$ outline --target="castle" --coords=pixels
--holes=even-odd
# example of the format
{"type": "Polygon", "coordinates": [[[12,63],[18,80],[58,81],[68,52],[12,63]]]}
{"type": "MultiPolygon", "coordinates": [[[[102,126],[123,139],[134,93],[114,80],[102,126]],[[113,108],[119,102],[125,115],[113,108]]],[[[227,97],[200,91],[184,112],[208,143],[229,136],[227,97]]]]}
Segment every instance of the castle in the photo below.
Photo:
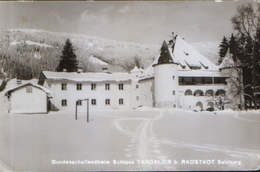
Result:
{"type": "Polygon", "coordinates": [[[222,64],[218,66],[212,63],[181,38],[177,37],[171,46],[165,41],[163,42],[160,55],[149,67],[144,70],[135,68],[129,73],[111,73],[107,72],[99,73],[88,73],[76,72],[72,73],[66,72],[57,72],[43,71],[39,79],[39,84],[50,90],[54,96],[50,100],[51,104],[60,110],[75,110],[75,105],[79,106],[79,111],[84,111],[86,105],[82,100],[88,99],[92,109],[113,109],[136,108],[141,106],[160,107],[175,108],[200,111],[204,110],[225,109],[225,102],[229,101],[226,95],[228,89],[226,80],[229,78],[229,68],[222,64]]]}

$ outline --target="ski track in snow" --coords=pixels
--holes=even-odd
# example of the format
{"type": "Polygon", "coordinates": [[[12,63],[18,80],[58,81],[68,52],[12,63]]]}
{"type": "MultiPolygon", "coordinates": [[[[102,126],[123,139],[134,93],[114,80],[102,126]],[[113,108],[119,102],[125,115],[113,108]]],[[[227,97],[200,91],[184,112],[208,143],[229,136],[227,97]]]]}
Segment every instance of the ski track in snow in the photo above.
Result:
{"type": "MultiPolygon", "coordinates": [[[[158,139],[153,131],[153,125],[155,121],[161,119],[163,116],[163,111],[160,111],[160,114],[154,117],[144,118],[140,117],[132,118],[123,118],[115,119],[114,123],[117,130],[118,130],[123,134],[130,137],[130,142],[125,149],[126,154],[124,155],[129,158],[140,160],[168,160],[167,155],[162,152],[162,147],[169,146],[177,149],[179,148],[190,149],[195,151],[204,152],[211,152],[220,153],[226,155],[230,157],[244,159],[258,159],[260,162],[260,154],[259,150],[255,150],[239,149],[225,147],[216,145],[208,144],[199,145],[186,143],[182,142],[174,142],[173,140],[163,139],[158,139]],[[140,124],[136,127],[134,131],[131,131],[124,127],[125,122],[134,121],[132,120],[138,121],[140,124]]],[[[166,170],[171,170],[175,169],[174,164],[167,165],[161,166],[166,170]]],[[[140,165],[139,168],[142,169],[149,169],[154,167],[151,165],[140,165]]],[[[228,166],[232,166],[231,164],[228,166]]]]}
{"type": "MultiPolygon", "coordinates": [[[[130,142],[125,149],[126,154],[124,155],[128,158],[132,158],[138,160],[167,160],[167,156],[161,152],[160,146],[160,142],[156,137],[156,136],[153,131],[153,123],[161,118],[163,114],[160,111],[160,114],[152,118],[128,118],[124,118],[116,119],[114,122],[116,128],[123,134],[129,137],[130,137],[130,142]],[[124,128],[122,122],[128,121],[132,121],[130,120],[135,120],[139,121],[140,124],[138,126],[135,131],[130,131],[124,128]]],[[[140,165],[139,168],[142,169],[152,168],[152,165],[140,165]]],[[[160,167],[168,169],[173,169],[172,167],[168,167],[165,165],[160,167]]]]}

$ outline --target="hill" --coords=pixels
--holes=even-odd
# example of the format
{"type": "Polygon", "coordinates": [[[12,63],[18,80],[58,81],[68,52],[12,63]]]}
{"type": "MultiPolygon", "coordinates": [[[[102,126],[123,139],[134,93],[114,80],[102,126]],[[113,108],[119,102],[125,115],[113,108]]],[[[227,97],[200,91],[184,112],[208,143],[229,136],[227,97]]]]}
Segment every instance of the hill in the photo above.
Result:
{"type": "MultiPolygon", "coordinates": [[[[26,29],[14,29],[10,30],[6,30],[0,31],[0,70],[2,66],[9,76],[11,78],[15,77],[25,79],[37,78],[41,70],[47,70],[54,71],[58,64],[62,49],[66,39],[69,38],[73,45],[80,64],[84,71],[90,71],[95,72],[102,71],[102,68],[106,67],[111,71],[122,71],[126,72],[129,71],[138,63],[144,68],[150,65],[157,55],[159,55],[160,45],[147,45],[130,42],[125,42],[113,40],[109,40],[80,34],[60,33],[46,31],[42,30],[26,29]]],[[[199,46],[203,51],[206,47],[199,46]]]]}

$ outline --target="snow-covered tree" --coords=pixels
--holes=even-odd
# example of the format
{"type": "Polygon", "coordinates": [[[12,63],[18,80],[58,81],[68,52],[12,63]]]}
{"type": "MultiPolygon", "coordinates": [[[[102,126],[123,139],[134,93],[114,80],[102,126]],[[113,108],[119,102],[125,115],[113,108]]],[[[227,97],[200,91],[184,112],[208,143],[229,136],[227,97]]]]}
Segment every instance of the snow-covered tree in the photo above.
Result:
{"type": "Polygon", "coordinates": [[[255,9],[252,4],[248,3],[249,4],[243,4],[237,8],[237,14],[232,18],[232,22],[234,30],[234,34],[231,35],[229,42],[229,48],[230,56],[234,61],[235,64],[233,68],[241,75],[237,79],[238,83],[243,83],[240,85],[238,85],[239,89],[242,89],[241,92],[244,96],[246,104],[252,104],[256,109],[258,103],[259,105],[260,100],[256,94],[258,92],[258,88],[260,88],[260,68],[259,66],[260,62],[260,58],[258,53],[260,48],[260,45],[258,40],[260,36],[258,32],[260,29],[260,7],[259,3],[255,9]]]}
{"type": "Polygon", "coordinates": [[[221,43],[220,42],[219,48],[220,48],[219,52],[219,56],[218,63],[221,64],[221,61],[222,63],[224,57],[225,57],[229,47],[229,44],[227,38],[224,36],[221,43]]]}
{"type": "Polygon", "coordinates": [[[60,58],[60,62],[56,70],[59,72],[66,70],[68,72],[76,72],[78,69],[78,63],[77,58],[74,52],[74,50],[71,41],[68,39],[67,39],[62,52],[62,56],[60,58]]]}

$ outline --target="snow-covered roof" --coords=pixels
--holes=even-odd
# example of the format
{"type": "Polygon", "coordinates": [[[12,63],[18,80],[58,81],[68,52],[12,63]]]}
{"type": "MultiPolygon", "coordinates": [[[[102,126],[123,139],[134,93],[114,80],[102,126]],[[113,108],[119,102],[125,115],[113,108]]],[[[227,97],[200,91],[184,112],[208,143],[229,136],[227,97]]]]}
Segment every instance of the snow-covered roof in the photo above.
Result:
{"type": "Polygon", "coordinates": [[[229,50],[226,54],[226,55],[223,60],[221,64],[219,65],[219,69],[224,69],[231,68],[235,66],[235,64],[233,60],[230,56],[229,50]]]}
{"type": "Polygon", "coordinates": [[[11,47],[12,46],[16,46],[16,45],[24,43],[28,45],[36,46],[46,48],[52,48],[52,46],[44,43],[40,43],[29,40],[23,41],[25,42],[19,41],[13,40],[15,41],[10,42],[11,47]]]}
{"type": "MultiPolygon", "coordinates": [[[[172,53],[172,48],[168,47],[170,51],[169,51],[172,57],[174,62],[178,63],[178,70],[183,72],[188,71],[201,71],[198,73],[202,74],[205,73],[206,75],[208,71],[213,71],[217,72],[219,68],[218,66],[214,64],[204,56],[200,53],[193,47],[187,43],[184,39],[178,36],[177,36],[174,48],[174,50],[172,53]]],[[[153,65],[158,64],[158,61],[160,56],[158,56],[153,62],[153,63],[144,70],[144,75],[143,73],[142,79],[147,78],[151,78],[154,74],[154,72],[153,65]]]]}
{"type": "MultiPolygon", "coordinates": [[[[217,70],[219,68],[204,56],[200,53],[193,47],[184,40],[184,39],[177,36],[175,45],[173,53],[171,53],[173,60],[179,64],[181,68],[179,69],[183,68],[192,70],[193,69],[217,70]]],[[[154,64],[158,64],[158,61],[159,57],[157,57],[153,63],[154,64]]],[[[170,48],[171,51],[169,52],[172,52],[172,49],[170,48]]]]}
{"type": "Polygon", "coordinates": [[[101,60],[98,58],[94,56],[90,56],[88,59],[89,62],[100,65],[106,66],[109,64],[107,63],[106,62],[101,60]]]}
{"type": "Polygon", "coordinates": [[[51,92],[47,89],[46,88],[41,86],[37,84],[31,83],[27,82],[29,83],[26,83],[14,86],[15,87],[10,88],[5,91],[5,95],[8,96],[14,91],[20,88],[27,86],[29,86],[29,85],[40,89],[46,93],[48,95],[46,96],[51,96],[51,92]]]}
{"type": "Polygon", "coordinates": [[[90,72],[86,73],[68,72],[59,72],[43,71],[42,73],[46,79],[51,80],[64,80],[76,82],[126,82],[131,81],[132,77],[133,77],[131,74],[127,73],[102,73],[90,72]]]}
{"type": "Polygon", "coordinates": [[[213,70],[217,70],[217,66],[211,62],[194,48],[183,39],[178,36],[176,39],[176,41],[173,54],[174,54],[174,57],[177,61],[182,67],[187,67],[191,69],[194,68],[206,69],[213,70]]]}
{"type": "Polygon", "coordinates": [[[139,69],[136,65],[130,72],[130,73],[139,74],[143,73],[144,71],[144,69],[140,68],[139,69]]]}

